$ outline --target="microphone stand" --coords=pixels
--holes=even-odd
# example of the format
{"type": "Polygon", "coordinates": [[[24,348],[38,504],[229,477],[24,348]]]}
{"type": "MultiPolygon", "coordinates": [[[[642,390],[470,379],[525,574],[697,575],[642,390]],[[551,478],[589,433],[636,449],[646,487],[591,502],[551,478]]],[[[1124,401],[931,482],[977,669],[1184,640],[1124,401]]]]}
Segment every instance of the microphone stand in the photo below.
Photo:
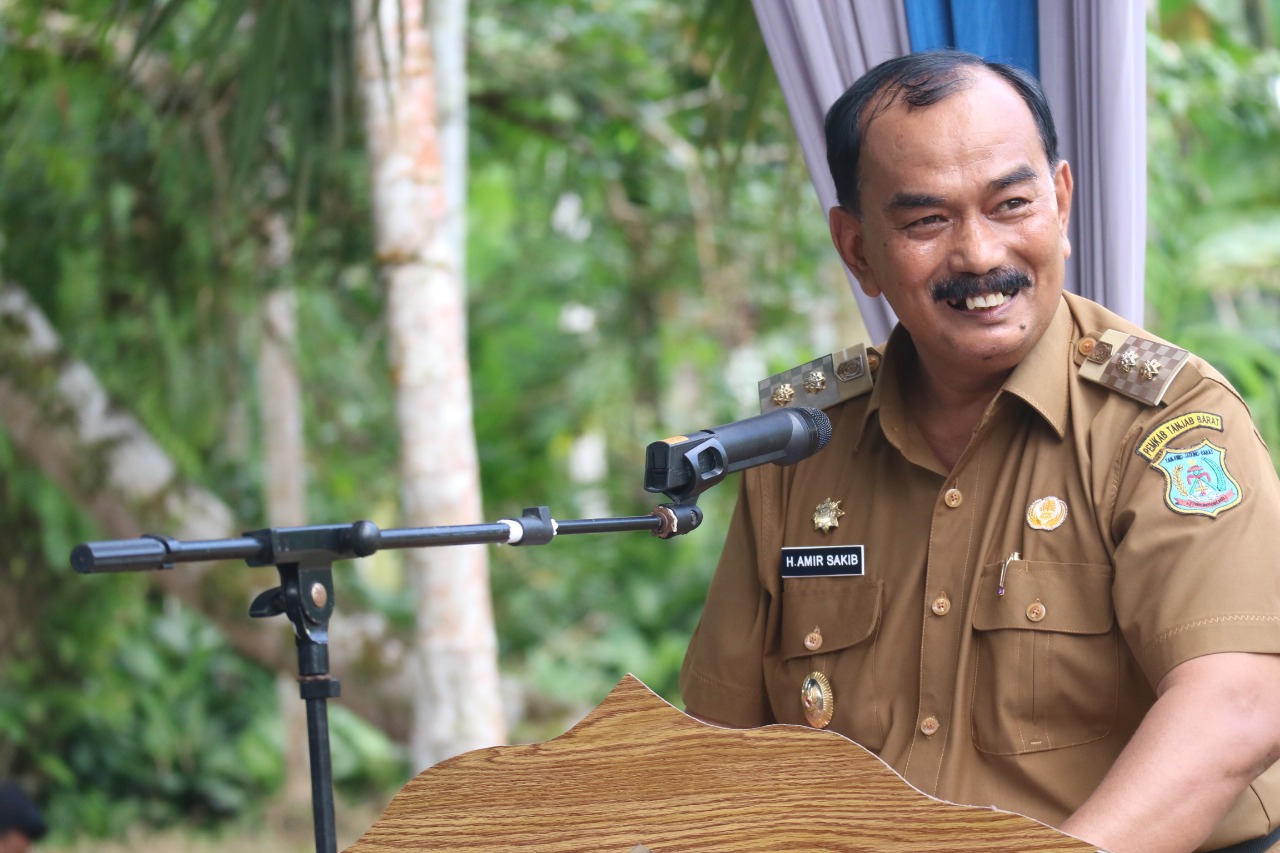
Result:
{"type": "Polygon", "coordinates": [[[332,565],[337,560],[368,556],[380,550],[485,543],[540,546],[561,535],[648,530],[659,538],[668,539],[696,529],[704,518],[695,496],[658,506],[647,516],[555,521],[546,506],[525,509],[521,517],[483,524],[381,530],[371,522],[255,530],[232,539],[183,541],[159,535],[148,535],[135,539],[92,542],[77,545],[70,556],[73,569],[83,574],[173,569],[176,563],[242,559],[251,567],[276,566],[281,585],[259,594],[250,605],[249,616],[261,618],[285,614],[294,627],[301,697],[306,703],[316,853],[336,853],[335,813],[326,700],[340,696],[340,683],[329,674],[329,620],[335,605],[332,565]]]}

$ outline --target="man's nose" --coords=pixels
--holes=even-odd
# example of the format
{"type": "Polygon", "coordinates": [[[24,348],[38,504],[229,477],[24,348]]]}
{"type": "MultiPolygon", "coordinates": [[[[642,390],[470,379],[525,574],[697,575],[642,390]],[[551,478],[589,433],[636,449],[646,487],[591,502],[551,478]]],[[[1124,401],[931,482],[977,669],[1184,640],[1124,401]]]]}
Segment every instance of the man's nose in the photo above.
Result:
{"type": "Polygon", "coordinates": [[[983,275],[1003,265],[1006,260],[1006,248],[997,231],[985,217],[977,215],[961,218],[953,232],[953,242],[950,255],[951,272],[983,275]]]}

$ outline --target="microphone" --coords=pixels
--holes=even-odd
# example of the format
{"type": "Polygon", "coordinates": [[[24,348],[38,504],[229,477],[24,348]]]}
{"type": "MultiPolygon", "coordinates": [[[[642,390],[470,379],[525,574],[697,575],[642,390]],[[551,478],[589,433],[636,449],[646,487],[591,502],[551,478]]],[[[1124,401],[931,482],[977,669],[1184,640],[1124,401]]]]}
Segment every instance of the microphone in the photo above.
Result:
{"type": "Polygon", "coordinates": [[[717,483],[730,473],[772,462],[778,465],[789,465],[811,456],[826,446],[832,434],[830,420],[820,409],[802,408],[777,410],[723,426],[653,442],[647,447],[644,488],[650,492],[660,492],[679,502],[696,496],[717,483]]]}

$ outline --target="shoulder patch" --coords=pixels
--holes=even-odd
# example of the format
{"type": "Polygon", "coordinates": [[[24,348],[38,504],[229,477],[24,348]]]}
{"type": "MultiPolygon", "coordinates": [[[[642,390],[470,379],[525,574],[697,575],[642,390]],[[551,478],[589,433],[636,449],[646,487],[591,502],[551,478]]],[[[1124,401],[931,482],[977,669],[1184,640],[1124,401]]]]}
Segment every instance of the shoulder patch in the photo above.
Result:
{"type": "Polygon", "coordinates": [[[873,375],[879,368],[881,355],[873,348],[860,344],[816,359],[760,381],[758,386],[761,414],[789,406],[825,409],[843,401],[868,392],[873,388],[873,375]]]}
{"type": "Polygon", "coordinates": [[[1219,415],[1207,412],[1189,412],[1167,420],[1156,427],[1140,442],[1135,451],[1150,462],[1155,463],[1171,441],[1190,430],[1198,428],[1207,428],[1221,432],[1224,428],[1223,418],[1219,415]]]}
{"type": "Polygon", "coordinates": [[[1192,448],[1166,448],[1151,465],[1163,473],[1166,481],[1165,500],[1170,509],[1177,513],[1187,515],[1204,515],[1212,517],[1239,504],[1242,498],[1240,486],[1227,470],[1225,462],[1226,450],[1205,439],[1192,448]]]}
{"type": "Polygon", "coordinates": [[[1158,405],[1167,389],[1189,358],[1188,352],[1175,346],[1115,330],[1108,330],[1099,337],[1080,368],[1081,377],[1151,406],[1158,405]]]}

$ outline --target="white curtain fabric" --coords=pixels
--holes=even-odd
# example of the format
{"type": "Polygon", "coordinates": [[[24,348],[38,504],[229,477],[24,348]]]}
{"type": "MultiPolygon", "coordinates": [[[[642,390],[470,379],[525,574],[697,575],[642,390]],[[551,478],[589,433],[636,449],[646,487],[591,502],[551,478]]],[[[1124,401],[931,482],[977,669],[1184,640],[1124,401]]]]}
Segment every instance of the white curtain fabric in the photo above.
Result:
{"type": "MultiPolygon", "coordinates": [[[[1101,303],[1132,321],[1141,323],[1145,241],[1145,195],[1146,179],[1144,14],[1141,0],[1039,0],[1040,76],[1055,116],[1062,156],[1070,161],[1076,181],[1071,230],[1073,256],[1067,267],[1067,288],[1101,303]]],[[[823,213],[836,204],[834,188],[826,165],[823,120],[826,110],[853,81],[876,63],[911,50],[903,0],[752,0],[756,16],[787,103],[823,213]]],[[[897,319],[882,298],[867,299],[851,276],[850,284],[873,342],[884,342],[897,319]]]]}
{"type": "Polygon", "coordinates": [[[1053,112],[1060,140],[1061,156],[1070,162],[1076,183],[1070,234],[1074,253],[1068,264],[1068,288],[1102,304],[1135,323],[1142,324],[1146,236],[1146,102],[1145,9],[1142,0],[1038,0],[1040,77],[1053,112]]]}
{"type": "MultiPolygon", "coordinates": [[[[905,12],[901,0],[804,0],[753,0],[756,16],[791,115],[820,204],[824,222],[827,210],[837,204],[834,186],[827,167],[823,121],[827,108],[866,70],[884,60],[907,53],[910,45],[905,12]]],[[[883,298],[866,298],[850,274],[850,285],[873,343],[884,342],[897,319],[883,298]]]]}

